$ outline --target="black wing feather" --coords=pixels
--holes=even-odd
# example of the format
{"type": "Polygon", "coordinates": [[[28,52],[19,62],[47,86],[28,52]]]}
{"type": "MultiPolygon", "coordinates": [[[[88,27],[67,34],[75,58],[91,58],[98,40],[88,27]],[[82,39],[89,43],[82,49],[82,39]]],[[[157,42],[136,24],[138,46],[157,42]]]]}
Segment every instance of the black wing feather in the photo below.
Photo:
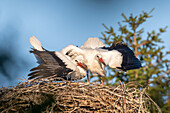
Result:
{"type": "Polygon", "coordinates": [[[27,79],[40,78],[44,78],[56,75],[56,77],[59,77],[66,78],[66,76],[68,73],[73,71],[72,69],[66,68],[66,64],[54,53],[56,52],[50,51],[46,51],[48,50],[43,51],[39,51],[35,49],[34,49],[31,51],[30,52],[35,54],[39,56],[42,60],[44,63],[39,65],[39,66],[33,68],[29,71],[33,71],[27,76],[31,76],[27,79]]]}
{"type": "Polygon", "coordinates": [[[122,70],[125,71],[133,69],[137,69],[141,67],[142,67],[141,64],[141,63],[134,54],[134,53],[125,43],[121,42],[115,43],[117,42],[113,42],[112,46],[108,47],[102,47],[102,49],[107,49],[108,51],[115,50],[120,51],[118,52],[122,53],[123,59],[123,63],[122,61],[121,67],[117,67],[117,68],[122,70]]]}

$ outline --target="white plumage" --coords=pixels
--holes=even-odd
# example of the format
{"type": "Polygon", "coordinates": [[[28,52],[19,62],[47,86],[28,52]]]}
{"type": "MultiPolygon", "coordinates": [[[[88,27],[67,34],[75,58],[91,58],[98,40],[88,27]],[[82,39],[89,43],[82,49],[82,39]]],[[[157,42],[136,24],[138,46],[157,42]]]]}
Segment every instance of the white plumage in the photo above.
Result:
{"type": "Polygon", "coordinates": [[[107,50],[98,49],[98,50],[102,57],[106,65],[107,65],[111,68],[121,67],[122,62],[123,58],[122,54],[116,50],[109,51],[107,50]]]}
{"type": "Polygon", "coordinates": [[[106,45],[96,37],[94,38],[88,38],[88,40],[79,48],[88,48],[95,49],[100,47],[104,47],[106,45]]]}
{"type": "MultiPolygon", "coordinates": [[[[85,47],[82,46],[81,48],[75,47],[77,46],[70,45],[68,47],[67,45],[64,49],[63,48],[60,52],[64,54],[72,59],[76,57],[82,57],[82,59],[85,59],[83,61],[87,66],[89,70],[93,73],[96,73],[102,76],[106,75],[105,74],[105,72],[102,65],[98,60],[100,60],[96,57],[101,53],[98,50],[94,49],[91,48],[87,46],[85,47]]],[[[92,47],[95,47],[96,46],[97,48],[96,44],[95,46],[92,47]]]]}
{"type": "Polygon", "coordinates": [[[109,66],[111,68],[115,68],[120,69],[124,71],[133,69],[137,69],[141,67],[141,63],[140,62],[136,57],[133,52],[126,44],[122,42],[118,42],[118,43],[113,42],[112,46],[108,47],[104,47],[106,46],[97,38],[92,38],[88,39],[85,43],[86,46],[84,47],[94,49],[99,52],[99,57],[101,54],[102,59],[103,59],[105,64],[109,66]],[[94,45],[96,46],[93,46],[94,45]]]}
{"type": "Polygon", "coordinates": [[[109,47],[105,47],[105,46],[102,41],[101,41],[97,38],[89,38],[80,48],[80,49],[77,47],[67,47],[62,50],[67,50],[64,52],[68,54],[65,54],[72,58],[74,56],[78,56],[80,55],[84,57],[84,62],[92,73],[96,73],[100,75],[101,76],[105,75],[105,67],[107,64],[110,68],[114,68],[119,69],[124,71],[133,69],[137,69],[141,67],[141,63],[140,62],[135,56],[132,50],[125,44],[121,42],[111,44],[113,45],[109,47]]]}
{"type": "MultiPolygon", "coordinates": [[[[95,75],[98,74],[98,76],[104,76],[105,74],[104,66],[104,62],[102,58],[101,59],[100,51],[99,51],[95,48],[102,47],[105,45],[98,39],[96,38],[92,39],[94,38],[90,38],[79,48],[75,46],[71,45],[70,45],[61,50],[62,53],[71,58],[77,57],[79,56],[83,57],[84,61],[84,62],[87,66],[90,71],[95,75]]],[[[89,81],[88,78],[88,72],[87,75],[87,82],[89,81]]]]}
{"type": "Polygon", "coordinates": [[[42,47],[42,45],[40,41],[34,36],[32,37],[31,37],[29,41],[30,41],[30,43],[34,48],[35,49],[39,50],[40,51],[44,51],[42,47]]]}

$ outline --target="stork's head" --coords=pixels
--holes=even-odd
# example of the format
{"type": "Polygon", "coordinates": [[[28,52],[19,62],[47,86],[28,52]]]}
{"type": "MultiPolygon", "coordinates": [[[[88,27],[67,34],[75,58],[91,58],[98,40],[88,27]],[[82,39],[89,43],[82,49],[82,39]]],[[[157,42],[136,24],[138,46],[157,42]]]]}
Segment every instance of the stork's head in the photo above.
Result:
{"type": "Polygon", "coordinates": [[[97,53],[96,58],[99,63],[104,65],[105,67],[106,65],[101,55],[99,53],[98,55],[97,53]]]}
{"type": "Polygon", "coordinates": [[[75,61],[77,65],[78,66],[84,69],[84,70],[88,70],[87,65],[84,64],[81,60],[75,59],[75,61]]]}

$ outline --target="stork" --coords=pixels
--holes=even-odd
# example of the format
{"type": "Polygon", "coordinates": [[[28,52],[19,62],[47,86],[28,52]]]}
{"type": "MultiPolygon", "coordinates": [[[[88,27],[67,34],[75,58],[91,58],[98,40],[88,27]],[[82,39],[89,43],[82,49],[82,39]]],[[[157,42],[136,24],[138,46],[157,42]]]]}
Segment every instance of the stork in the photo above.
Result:
{"type": "Polygon", "coordinates": [[[96,73],[100,75],[101,77],[101,84],[103,84],[102,77],[102,75],[105,75],[105,73],[104,69],[107,64],[110,68],[114,68],[125,71],[135,69],[137,69],[141,67],[141,64],[134,54],[134,53],[126,44],[121,42],[115,43],[115,42],[109,47],[105,47],[105,46],[102,41],[101,41],[97,38],[90,38],[79,48],[81,49],[78,49],[75,47],[70,48],[69,46],[63,49],[67,51],[63,54],[69,55],[71,57],[79,55],[83,55],[84,59],[86,60],[85,63],[90,71],[93,73],[96,73]]]}
{"type": "Polygon", "coordinates": [[[100,76],[100,80],[101,84],[103,84],[103,80],[102,77],[106,75],[105,68],[106,65],[101,55],[100,56],[100,52],[97,49],[97,48],[102,47],[104,47],[105,46],[103,42],[101,41],[96,37],[94,38],[90,38],[80,47],[85,53],[85,58],[88,59],[88,63],[86,64],[91,72],[94,74],[92,75],[96,75],[96,74],[100,76]]]}
{"type": "Polygon", "coordinates": [[[111,68],[115,68],[119,70],[125,71],[135,69],[139,69],[141,66],[142,68],[141,63],[138,59],[134,54],[134,53],[125,43],[121,42],[113,42],[111,46],[109,47],[105,47],[105,45],[97,38],[89,38],[84,44],[81,48],[90,48],[95,49],[100,53],[96,56],[101,56],[98,58],[102,58],[104,62],[104,64],[109,66],[111,68]]]}
{"type": "Polygon", "coordinates": [[[39,65],[39,66],[36,67],[31,69],[32,73],[31,73],[27,76],[30,76],[29,79],[38,78],[45,78],[50,77],[54,78],[56,77],[60,77],[67,80],[75,80],[83,78],[86,76],[86,72],[87,68],[82,62],[82,61],[83,60],[78,57],[73,58],[72,60],[67,57],[61,53],[56,51],[49,51],[43,48],[39,40],[34,36],[30,38],[30,42],[33,47],[32,51],[29,51],[34,54],[38,61],[39,65]]]}
{"type": "Polygon", "coordinates": [[[125,43],[121,42],[113,42],[111,46],[109,47],[105,47],[105,45],[97,38],[89,38],[84,44],[81,48],[90,48],[95,49],[100,53],[97,55],[101,56],[105,64],[109,66],[110,68],[114,68],[119,69],[125,71],[134,69],[138,69],[138,68],[142,67],[140,62],[134,54],[134,53],[125,43]]]}
{"type": "MultiPolygon", "coordinates": [[[[105,72],[104,67],[105,64],[99,52],[95,47],[101,47],[99,46],[103,47],[104,44],[102,42],[98,42],[96,43],[92,41],[88,41],[87,43],[85,42],[83,46],[79,48],[75,46],[71,45],[69,45],[60,51],[62,53],[71,58],[73,58],[77,56],[82,57],[83,57],[84,61],[84,62],[87,66],[88,69],[95,75],[96,75],[96,72],[100,77],[101,75],[101,84],[103,84],[102,77],[103,76],[105,76],[105,72]]],[[[88,70],[87,73],[87,82],[89,82],[88,70]]]]}

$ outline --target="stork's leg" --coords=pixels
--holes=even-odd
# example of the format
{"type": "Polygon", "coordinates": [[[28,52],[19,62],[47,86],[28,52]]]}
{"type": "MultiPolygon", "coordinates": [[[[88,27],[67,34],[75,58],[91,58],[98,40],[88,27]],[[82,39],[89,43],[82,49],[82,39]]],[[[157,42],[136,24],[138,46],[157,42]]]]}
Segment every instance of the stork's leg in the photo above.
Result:
{"type": "Polygon", "coordinates": [[[87,70],[87,83],[89,83],[89,75],[87,70]]]}
{"type": "Polygon", "coordinates": [[[100,81],[103,86],[103,80],[101,75],[100,77],[100,81]]]}

